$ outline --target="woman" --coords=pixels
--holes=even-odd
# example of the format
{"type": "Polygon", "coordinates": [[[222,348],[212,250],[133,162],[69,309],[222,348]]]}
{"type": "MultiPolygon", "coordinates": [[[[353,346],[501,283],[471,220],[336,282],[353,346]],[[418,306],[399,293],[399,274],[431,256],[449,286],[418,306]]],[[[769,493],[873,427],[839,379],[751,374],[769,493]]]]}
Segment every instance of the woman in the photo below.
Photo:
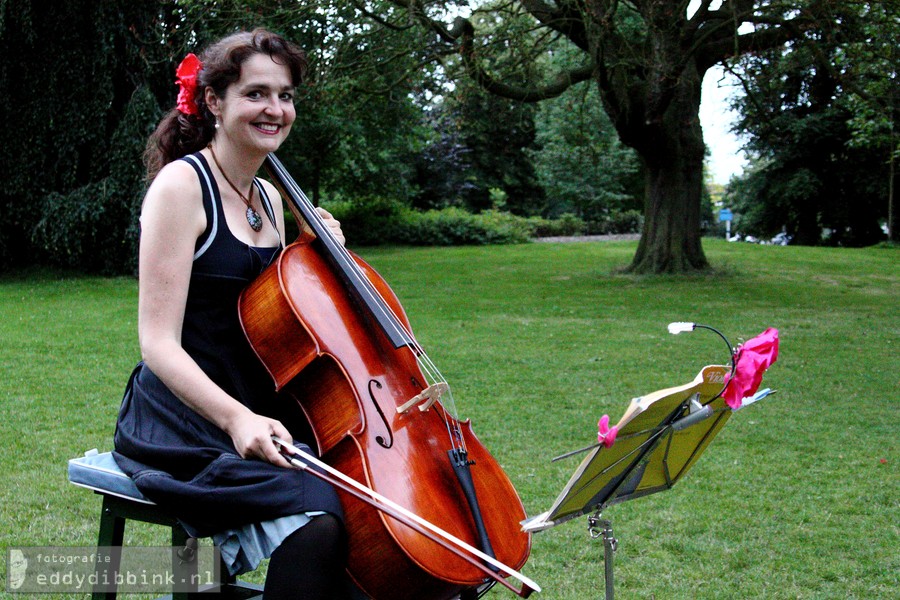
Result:
{"type": "MultiPolygon", "coordinates": [[[[215,537],[233,574],[250,570],[271,554],[264,594],[268,598],[345,598],[343,575],[345,545],[341,509],[334,490],[308,474],[290,468],[271,438],[294,440],[274,396],[274,387],[243,335],[237,316],[237,296],[277,255],[284,245],[283,205],[273,184],[254,178],[267,154],[280,148],[296,118],[293,95],[307,65],[302,51],[270,31],[257,30],[233,34],[210,46],[199,59],[190,54],[178,69],[178,106],[165,116],[148,143],[146,162],[151,183],[142,205],[138,325],[142,360],[133,373],[120,409],[115,438],[116,459],[145,495],[180,518],[192,535],[215,537]]],[[[342,243],[340,225],[326,211],[319,212],[342,243]]]]}

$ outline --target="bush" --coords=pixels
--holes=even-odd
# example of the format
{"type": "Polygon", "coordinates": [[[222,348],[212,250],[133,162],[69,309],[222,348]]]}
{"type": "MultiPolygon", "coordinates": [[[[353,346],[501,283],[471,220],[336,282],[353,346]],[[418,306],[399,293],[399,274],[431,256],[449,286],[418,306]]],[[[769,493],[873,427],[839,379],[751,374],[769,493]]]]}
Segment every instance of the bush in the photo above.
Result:
{"type": "Polygon", "coordinates": [[[592,221],[588,223],[588,233],[597,235],[618,234],[640,233],[643,226],[643,216],[638,210],[628,210],[612,212],[603,219],[592,221]]]}
{"type": "Polygon", "coordinates": [[[533,237],[550,237],[573,236],[584,235],[587,230],[587,225],[584,220],[570,213],[566,213],[555,219],[547,219],[539,217],[532,217],[528,221],[531,228],[533,237]]]}
{"type": "Polygon", "coordinates": [[[527,218],[514,215],[505,211],[489,210],[477,215],[483,222],[490,233],[488,243],[524,243],[529,241],[534,235],[527,218]]]}
{"type": "Polygon", "coordinates": [[[47,263],[57,266],[105,274],[121,273],[132,265],[133,248],[120,234],[127,226],[129,215],[123,212],[114,186],[106,179],[83,187],[67,194],[51,193],[41,199],[40,206],[41,219],[34,228],[32,240],[45,256],[47,263]]]}
{"type": "Polygon", "coordinates": [[[328,203],[325,207],[340,220],[347,239],[355,246],[394,244],[424,246],[472,245],[524,243],[535,237],[556,237],[595,234],[639,233],[643,223],[643,216],[635,210],[613,213],[601,222],[588,223],[571,213],[565,214],[556,220],[539,217],[522,217],[498,210],[490,210],[475,214],[456,207],[425,211],[416,211],[398,202],[378,198],[372,199],[328,203]]]}
{"type": "Polygon", "coordinates": [[[411,212],[403,222],[397,242],[406,244],[430,246],[503,244],[528,242],[530,231],[524,219],[498,211],[488,211],[478,214],[473,214],[459,208],[452,207],[439,210],[432,210],[425,212],[411,212]]]}
{"type": "Polygon", "coordinates": [[[426,246],[502,244],[527,242],[532,235],[532,230],[526,219],[493,209],[476,215],[455,207],[423,212],[413,210],[397,202],[383,199],[367,199],[358,201],[329,203],[326,207],[341,223],[347,239],[354,245],[400,244],[426,246]]]}
{"type": "Polygon", "coordinates": [[[405,243],[398,240],[404,227],[404,222],[412,218],[413,210],[398,202],[381,198],[369,198],[360,200],[323,203],[323,207],[333,214],[340,222],[346,237],[354,245],[368,246],[395,243],[405,243]]]}
{"type": "Polygon", "coordinates": [[[609,233],[615,234],[640,233],[642,229],[644,220],[643,216],[638,210],[627,210],[629,211],[614,212],[609,219],[609,233]]]}
{"type": "Polygon", "coordinates": [[[93,181],[64,192],[50,192],[39,199],[39,220],[30,232],[30,239],[40,263],[107,275],[136,273],[140,205],[145,189],[144,174],[141,158],[145,142],[160,112],[149,89],[141,88],[132,97],[110,141],[102,171],[93,181]]]}

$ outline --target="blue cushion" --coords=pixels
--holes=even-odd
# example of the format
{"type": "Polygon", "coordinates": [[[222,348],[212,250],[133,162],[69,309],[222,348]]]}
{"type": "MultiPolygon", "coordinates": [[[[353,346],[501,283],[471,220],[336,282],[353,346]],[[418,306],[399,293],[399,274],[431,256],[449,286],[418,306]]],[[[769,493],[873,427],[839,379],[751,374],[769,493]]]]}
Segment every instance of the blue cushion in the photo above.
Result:
{"type": "Polygon", "coordinates": [[[154,504],[143,496],[130,477],[119,468],[113,457],[111,452],[99,453],[95,448],[85,453],[83,457],[68,460],[68,476],[71,483],[105,494],[108,494],[148,504],[154,504]]]}

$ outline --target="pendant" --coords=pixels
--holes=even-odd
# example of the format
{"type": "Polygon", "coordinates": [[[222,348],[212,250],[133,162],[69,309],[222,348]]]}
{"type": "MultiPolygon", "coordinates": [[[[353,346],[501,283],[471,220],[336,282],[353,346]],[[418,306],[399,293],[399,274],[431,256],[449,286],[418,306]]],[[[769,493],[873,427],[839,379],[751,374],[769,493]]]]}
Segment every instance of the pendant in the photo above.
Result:
{"type": "Polygon", "coordinates": [[[253,208],[248,206],[246,213],[246,217],[248,222],[251,227],[255,232],[259,232],[262,228],[263,222],[259,214],[253,208]]]}

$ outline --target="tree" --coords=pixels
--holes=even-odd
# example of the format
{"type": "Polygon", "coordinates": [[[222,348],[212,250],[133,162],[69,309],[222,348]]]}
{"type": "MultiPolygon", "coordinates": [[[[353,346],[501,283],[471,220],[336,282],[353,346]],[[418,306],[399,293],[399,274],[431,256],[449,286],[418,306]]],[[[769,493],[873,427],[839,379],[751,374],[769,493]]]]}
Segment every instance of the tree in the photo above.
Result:
{"type": "Polygon", "coordinates": [[[0,116],[0,182],[0,259],[6,268],[40,261],[104,272],[122,272],[133,262],[135,236],[124,233],[132,226],[141,188],[140,159],[142,145],[131,142],[147,138],[146,123],[154,118],[153,106],[141,85],[143,69],[154,53],[143,53],[137,41],[157,20],[160,8],[155,0],[113,3],[76,0],[60,4],[44,0],[11,0],[0,4],[0,96],[3,100],[0,116]]]}
{"type": "Polygon", "coordinates": [[[634,151],[623,146],[602,109],[595,88],[582,84],[577,93],[571,93],[542,102],[537,122],[539,151],[530,153],[548,197],[548,212],[543,216],[556,217],[566,213],[574,214],[587,222],[589,231],[603,231],[605,223],[613,214],[640,209],[641,185],[640,167],[634,151]]]}
{"type": "Polygon", "coordinates": [[[897,171],[897,161],[900,156],[900,135],[897,124],[900,119],[900,104],[898,80],[898,66],[900,55],[896,41],[900,31],[900,2],[890,1],[869,4],[863,8],[860,23],[863,34],[843,47],[844,80],[850,79],[847,103],[852,114],[850,125],[852,138],[850,144],[854,148],[876,148],[882,153],[882,161],[888,164],[885,197],[887,234],[890,241],[896,242],[898,217],[895,203],[897,171]]]}
{"type": "Polygon", "coordinates": [[[283,151],[298,180],[310,182],[314,202],[326,193],[329,198],[361,199],[384,198],[406,198],[412,195],[413,162],[422,144],[420,95],[432,76],[427,68],[422,69],[421,51],[413,50],[420,43],[421,32],[414,28],[389,29],[376,22],[359,22],[353,7],[339,0],[325,0],[300,7],[287,1],[281,13],[271,21],[281,30],[291,31],[290,38],[305,48],[310,59],[310,79],[299,91],[297,103],[300,110],[291,136],[283,151]]]}
{"type": "Polygon", "coordinates": [[[739,226],[745,232],[768,236],[785,227],[798,244],[828,243],[855,246],[872,244],[884,238],[879,222],[890,219],[892,174],[891,167],[898,143],[891,135],[891,124],[896,115],[896,64],[886,59],[895,51],[893,41],[900,32],[899,7],[893,7],[894,19],[886,19],[886,7],[858,3],[845,5],[835,16],[833,28],[806,32],[804,43],[795,42],[783,48],[744,57],[734,71],[743,83],[746,94],[735,103],[743,116],[735,127],[748,139],[747,147],[756,157],[753,168],[741,179],[732,183],[730,192],[741,215],[739,226]]]}
{"type": "Polygon", "coordinates": [[[640,244],[630,267],[633,272],[678,272],[703,269],[708,265],[700,240],[704,143],[698,115],[702,77],[710,67],[727,59],[779,46],[813,28],[820,27],[838,0],[698,0],[696,10],[688,16],[689,0],[521,0],[517,2],[485,2],[472,12],[477,18],[457,17],[449,27],[442,20],[446,8],[459,3],[422,0],[393,0],[395,10],[380,15],[400,27],[412,17],[435,34],[444,46],[457,50],[468,74],[491,93],[533,103],[558,96],[580,81],[591,81],[598,87],[604,108],[624,144],[638,152],[645,170],[645,221],[640,244]],[[579,66],[552,72],[529,73],[537,58],[547,56],[562,45],[579,50],[583,59],[579,66]],[[481,35],[477,21],[490,22],[489,35],[481,35]],[[752,28],[743,34],[742,25],[752,28]]]}
{"type": "Polygon", "coordinates": [[[535,149],[535,107],[489,94],[471,83],[463,82],[433,110],[439,134],[433,142],[435,148],[425,147],[423,166],[432,165],[437,168],[420,168],[422,196],[417,205],[434,206],[439,204],[438,193],[448,194],[443,203],[448,205],[459,204],[471,211],[478,212],[495,207],[496,193],[503,192],[505,210],[514,214],[529,216],[539,214],[544,207],[544,194],[527,151],[535,149]],[[437,155],[446,151],[450,162],[437,155]],[[451,172],[435,173],[450,166],[451,172]]]}
{"type": "Polygon", "coordinates": [[[0,169],[0,264],[5,268],[27,264],[51,264],[102,273],[128,273],[135,269],[139,207],[144,188],[141,154],[149,133],[175,100],[174,67],[187,54],[236,29],[264,26],[280,31],[309,50],[312,66],[309,84],[300,90],[303,104],[291,143],[284,148],[285,162],[297,167],[298,180],[312,183],[314,195],[325,185],[335,195],[407,194],[411,158],[418,149],[419,111],[411,92],[428,76],[419,69],[421,58],[407,50],[422,33],[413,27],[365,42],[366,29],[355,22],[355,13],[338,0],[302,4],[285,0],[130,0],[51,2],[44,0],[10,0],[0,3],[0,97],[2,101],[0,169]]]}
{"type": "MultiPolygon", "coordinates": [[[[411,164],[420,144],[418,94],[431,75],[415,46],[420,44],[422,32],[412,27],[386,28],[376,21],[360,22],[353,7],[343,0],[323,0],[301,3],[289,0],[181,0],[171,3],[179,8],[179,28],[195,33],[180,50],[181,54],[204,46],[207,42],[239,28],[267,27],[283,34],[306,51],[309,64],[307,78],[297,91],[298,117],[279,155],[297,180],[308,192],[315,204],[323,198],[365,198],[410,195],[411,164]]],[[[174,57],[169,69],[180,58],[174,57]]]]}

